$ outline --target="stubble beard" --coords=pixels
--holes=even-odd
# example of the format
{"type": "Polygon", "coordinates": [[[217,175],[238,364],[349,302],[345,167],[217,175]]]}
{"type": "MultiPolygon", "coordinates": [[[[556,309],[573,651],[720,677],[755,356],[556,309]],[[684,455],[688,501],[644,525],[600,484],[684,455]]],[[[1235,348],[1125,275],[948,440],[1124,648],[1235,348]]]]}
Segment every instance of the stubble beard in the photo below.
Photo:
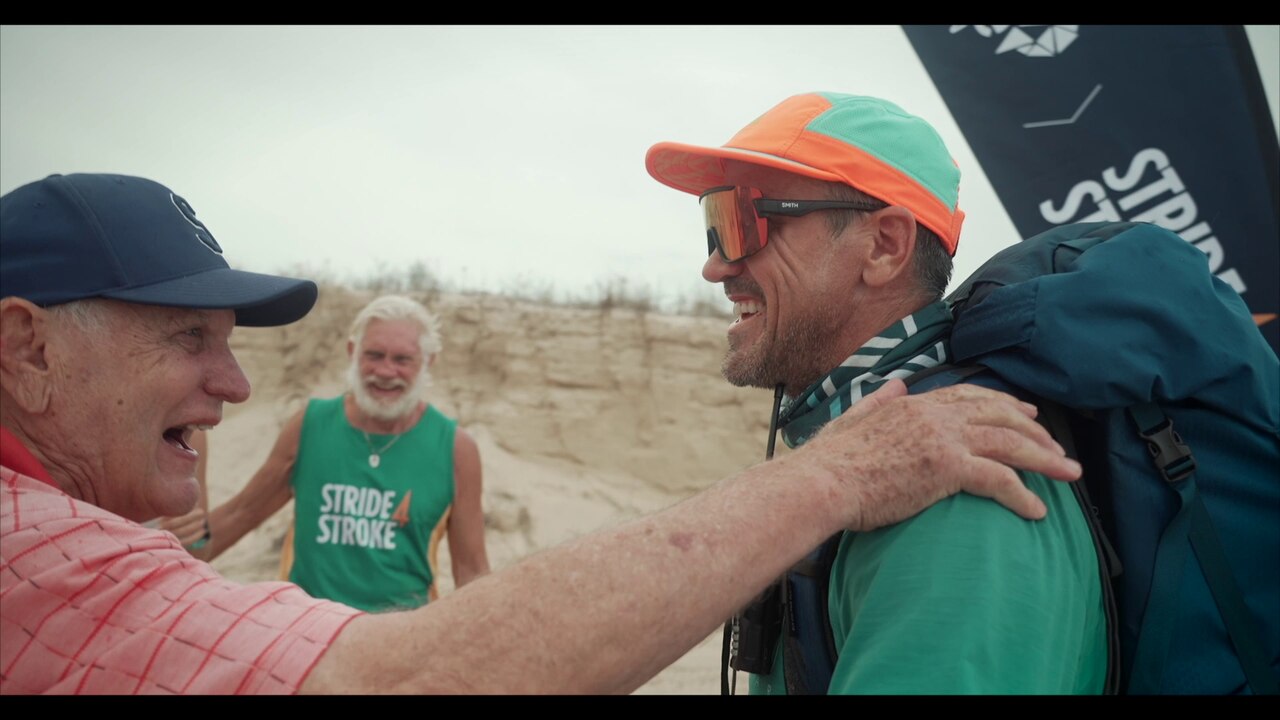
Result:
{"type": "Polygon", "coordinates": [[[829,369],[816,367],[825,350],[825,345],[830,342],[830,333],[822,330],[820,320],[812,316],[804,316],[790,324],[775,339],[762,335],[744,346],[731,335],[729,339],[729,347],[722,362],[721,371],[726,380],[735,386],[771,389],[782,382],[788,395],[794,396],[805,389],[829,369]]]}

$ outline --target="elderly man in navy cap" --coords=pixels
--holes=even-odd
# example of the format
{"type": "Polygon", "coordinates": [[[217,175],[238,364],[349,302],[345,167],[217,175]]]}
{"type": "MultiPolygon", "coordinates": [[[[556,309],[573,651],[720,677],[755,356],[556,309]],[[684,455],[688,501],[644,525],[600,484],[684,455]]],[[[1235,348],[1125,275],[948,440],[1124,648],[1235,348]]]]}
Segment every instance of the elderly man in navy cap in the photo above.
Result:
{"type": "Polygon", "coordinates": [[[661,513],[578,539],[479,580],[440,601],[412,611],[372,614],[309,596],[290,583],[234,584],[185,552],[173,535],[139,523],[191,510],[198,497],[191,432],[218,424],[224,402],[246,401],[250,388],[228,345],[233,326],[289,324],[310,310],[318,292],[311,282],[231,270],[217,242],[186,201],[157,182],[120,175],[53,175],[0,197],[0,680],[2,693],[625,692],[635,689],[698,642],[818,542],[842,527],[869,529],[904,519],[942,497],[964,490],[994,497],[1026,518],[1042,517],[1046,509],[1005,463],[1070,480],[1079,470],[1032,419],[1035,410],[999,393],[964,387],[908,399],[900,382],[883,389],[784,459],[750,468],[661,513]]]}

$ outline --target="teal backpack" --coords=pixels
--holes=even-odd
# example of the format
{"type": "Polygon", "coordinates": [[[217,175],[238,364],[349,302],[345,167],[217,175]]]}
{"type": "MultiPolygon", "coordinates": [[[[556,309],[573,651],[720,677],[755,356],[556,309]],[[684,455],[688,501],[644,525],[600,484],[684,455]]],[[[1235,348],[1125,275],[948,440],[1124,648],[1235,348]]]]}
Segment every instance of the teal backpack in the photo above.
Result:
{"type": "MultiPolygon", "coordinates": [[[[1108,619],[1108,692],[1138,694],[1277,694],[1280,682],[1280,364],[1236,292],[1211,274],[1204,254],[1172,233],[1146,223],[1085,223],[1056,228],[1001,251],[947,298],[956,318],[951,339],[952,363],[911,377],[912,393],[965,381],[1009,391],[1041,406],[1041,420],[1085,469],[1083,481],[1073,484],[1094,530],[1108,619]]],[[[826,693],[837,656],[827,608],[829,575],[840,537],[839,533],[800,562],[740,616],[743,638],[765,636],[767,646],[755,652],[756,666],[734,668],[766,673],[774,653],[769,639],[782,642],[787,693],[826,693]]]]}

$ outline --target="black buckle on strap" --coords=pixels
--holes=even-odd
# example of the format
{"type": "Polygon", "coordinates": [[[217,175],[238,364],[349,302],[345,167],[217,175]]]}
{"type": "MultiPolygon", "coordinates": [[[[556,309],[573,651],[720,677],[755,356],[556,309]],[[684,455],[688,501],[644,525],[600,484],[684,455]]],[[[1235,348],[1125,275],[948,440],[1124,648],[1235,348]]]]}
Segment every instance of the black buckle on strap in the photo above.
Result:
{"type": "Polygon", "coordinates": [[[1171,421],[1166,418],[1164,422],[1148,432],[1139,433],[1147,442],[1154,463],[1168,483],[1176,483],[1189,477],[1196,470],[1196,463],[1190,448],[1173,428],[1171,421]]]}

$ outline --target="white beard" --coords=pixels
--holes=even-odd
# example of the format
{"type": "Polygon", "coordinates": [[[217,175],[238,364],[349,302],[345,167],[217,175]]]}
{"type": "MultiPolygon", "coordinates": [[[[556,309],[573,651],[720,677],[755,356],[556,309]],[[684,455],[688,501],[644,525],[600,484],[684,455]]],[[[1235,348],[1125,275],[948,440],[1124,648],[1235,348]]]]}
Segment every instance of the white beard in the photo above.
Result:
{"type": "MultiPolygon", "coordinates": [[[[397,399],[383,400],[373,396],[366,387],[366,383],[377,382],[373,376],[360,378],[358,368],[358,362],[354,361],[349,366],[347,374],[348,386],[358,407],[369,416],[382,421],[393,421],[410,414],[415,410],[419,402],[424,399],[426,389],[430,383],[430,377],[425,361],[416,379],[411,385],[407,385],[407,391],[397,399]]],[[[398,384],[404,385],[403,381],[397,381],[398,384]]]]}

